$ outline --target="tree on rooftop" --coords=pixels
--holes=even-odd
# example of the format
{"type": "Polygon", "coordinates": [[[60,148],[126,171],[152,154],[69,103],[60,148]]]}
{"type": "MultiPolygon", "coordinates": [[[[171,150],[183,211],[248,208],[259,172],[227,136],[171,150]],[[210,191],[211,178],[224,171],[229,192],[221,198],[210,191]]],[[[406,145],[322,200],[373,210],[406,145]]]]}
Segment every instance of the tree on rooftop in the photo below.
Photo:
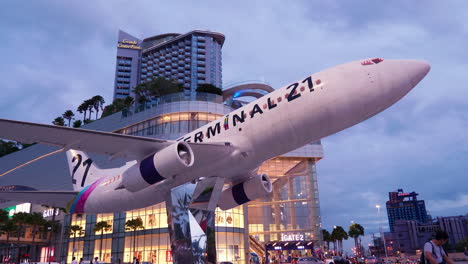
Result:
{"type": "Polygon", "coordinates": [[[62,114],[62,118],[65,120],[68,120],[68,127],[70,127],[71,120],[72,120],[75,114],[71,111],[73,110],[67,110],[62,114]]]}
{"type": "Polygon", "coordinates": [[[82,103],[81,102],[80,106],[78,106],[77,110],[79,113],[83,113],[84,114],[83,119],[83,123],[86,119],[86,114],[88,109],[88,105],[87,105],[86,101],[82,103]]]}
{"type": "Polygon", "coordinates": [[[73,123],[72,127],[74,128],[78,128],[82,126],[83,122],[80,120],[75,120],[73,123]]]}
{"type": "Polygon", "coordinates": [[[19,150],[19,148],[16,142],[0,140],[0,157],[7,155],[11,153],[19,150]]]}
{"type": "Polygon", "coordinates": [[[108,105],[105,107],[101,116],[101,118],[104,117],[108,116],[121,111],[125,109],[130,109],[134,102],[134,101],[133,97],[127,96],[127,97],[123,99],[119,98],[115,99],[112,104],[108,105]]]}
{"type": "Polygon", "coordinates": [[[212,93],[211,94],[223,95],[221,94],[223,93],[222,89],[219,88],[211,84],[201,84],[197,86],[196,92],[212,93]]]}
{"type": "Polygon", "coordinates": [[[133,91],[135,93],[138,103],[143,103],[148,102],[162,96],[174,93],[178,93],[184,91],[182,84],[176,82],[171,80],[168,80],[162,77],[158,77],[150,81],[142,83],[136,86],[133,91]]]}
{"type": "Polygon", "coordinates": [[[98,117],[99,110],[103,110],[103,108],[105,101],[103,97],[99,95],[97,95],[91,98],[91,100],[92,104],[96,113],[96,119],[97,121],[98,117]]]}
{"type": "Polygon", "coordinates": [[[53,122],[51,123],[57,126],[65,126],[65,122],[63,118],[63,117],[60,116],[60,117],[55,118],[53,122]]]}
{"type": "Polygon", "coordinates": [[[87,99],[89,100],[85,100],[85,104],[86,104],[89,115],[88,120],[91,120],[91,113],[95,111],[93,111],[94,107],[94,103],[92,99],[87,99]]]}

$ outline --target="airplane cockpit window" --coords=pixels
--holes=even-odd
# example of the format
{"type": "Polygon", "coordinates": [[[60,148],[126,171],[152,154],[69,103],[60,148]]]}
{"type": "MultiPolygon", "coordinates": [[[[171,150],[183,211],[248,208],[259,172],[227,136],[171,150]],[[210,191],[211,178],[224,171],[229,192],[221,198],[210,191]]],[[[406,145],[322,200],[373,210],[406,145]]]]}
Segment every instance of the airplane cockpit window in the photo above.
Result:
{"type": "Polygon", "coordinates": [[[383,59],[379,58],[375,58],[371,60],[373,61],[371,62],[375,62],[373,63],[377,64],[383,61],[383,59]]]}
{"type": "Polygon", "coordinates": [[[374,58],[374,59],[363,61],[362,60],[361,65],[370,65],[377,64],[383,61],[383,59],[379,58],[374,58]]]}

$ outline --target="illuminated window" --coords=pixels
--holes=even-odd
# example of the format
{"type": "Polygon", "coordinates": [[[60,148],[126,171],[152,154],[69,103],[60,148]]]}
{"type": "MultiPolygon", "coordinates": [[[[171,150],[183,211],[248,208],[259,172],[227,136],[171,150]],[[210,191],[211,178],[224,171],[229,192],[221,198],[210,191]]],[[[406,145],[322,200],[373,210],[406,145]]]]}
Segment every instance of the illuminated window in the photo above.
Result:
{"type": "Polygon", "coordinates": [[[217,208],[215,212],[215,225],[218,226],[231,227],[244,228],[244,216],[243,211],[241,206],[228,210],[224,211],[220,210],[222,209],[217,208]]]}
{"type": "Polygon", "coordinates": [[[239,234],[234,233],[222,232],[216,232],[216,238],[217,260],[220,261],[229,261],[235,263],[243,263],[244,258],[243,253],[244,251],[243,234],[239,233],[239,234]]]}
{"type": "Polygon", "coordinates": [[[151,119],[116,131],[116,133],[145,136],[146,135],[156,135],[176,133],[187,133],[221,117],[222,115],[200,112],[182,112],[178,113],[172,113],[163,115],[151,119]]]}
{"type": "Polygon", "coordinates": [[[140,262],[161,263],[166,263],[166,257],[167,251],[170,251],[169,237],[167,233],[165,234],[160,234],[142,235],[134,237],[130,236],[125,237],[124,252],[124,256],[123,263],[131,263],[135,255],[138,258],[140,262]]]}
{"type": "MultiPolygon", "coordinates": [[[[163,203],[155,205],[141,209],[129,211],[126,214],[126,221],[133,219],[139,218],[142,220],[144,229],[165,228],[167,227],[167,220],[166,209],[163,203]]],[[[125,229],[128,232],[133,231],[125,229]]]]}
{"type": "Polygon", "coordinates": [[[72,258],[73,256],[78,260],[83,257],[83,253],[84,243],[83,241],[71,241],[68,245],[67,259],[67,263],[71,263],[72,262],[72,258]]]}
{"type": "MultiPolygon", "coordinates": [[[[103,221],[107,222],[107,223],[112,227],[107,230],[104,230],[103,234],[109,234],[113,232],[113,213],[109,213],[107,214],[97,214],[97,218],[96,223],[103,221]]],[[[102,232],[97,232],[96,235],[100,235],[101,233],[102,232]]]]}
{"type": "Polygon", "coordinates": [[[84,235],[85,228],[86,222],[86,215],[84,214],[72,214],[71,217],[72,218],[70,226],[70,238],[77,237],[83,237],[84,235]],[[77,226],[81,227],[81,231],[77,228],[73,228],[73,230],[71,229],[75,226],[77,226]]]}
{"type": "Polygon", "coordinates": [[[96,239],[94,243],[94,256],[99,257],[99,262],[111,263],[111,253],[112,239],[108,238],[110,239],[106,239],[100,240],[102,239],[96,239]],[[102,250],[101,248],[102,245],[102,250]]]}

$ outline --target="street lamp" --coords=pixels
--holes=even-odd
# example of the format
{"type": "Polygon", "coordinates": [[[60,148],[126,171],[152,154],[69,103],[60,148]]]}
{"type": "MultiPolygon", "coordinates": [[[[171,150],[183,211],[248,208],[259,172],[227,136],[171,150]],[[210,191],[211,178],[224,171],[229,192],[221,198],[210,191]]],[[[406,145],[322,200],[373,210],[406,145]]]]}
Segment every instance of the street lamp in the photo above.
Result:
{"type": "Polygon", "coordinates": [[[381,222],[380,205],[376,205],[376,207],[378,210],[379,226],[379,230],[381,238],[382,239],[385,252],[386,259],[388,259],[387,249],[386,248],[386,244],[384,236],[382,229],[381,222]]]}

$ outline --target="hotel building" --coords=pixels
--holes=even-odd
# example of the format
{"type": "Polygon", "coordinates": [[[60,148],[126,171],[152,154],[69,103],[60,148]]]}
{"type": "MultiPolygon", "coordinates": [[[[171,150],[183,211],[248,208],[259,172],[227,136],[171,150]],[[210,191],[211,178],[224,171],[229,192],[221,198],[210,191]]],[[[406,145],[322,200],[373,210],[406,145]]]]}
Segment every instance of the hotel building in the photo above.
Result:
{"type": "Polygon", "coordinates": [[[183,34],[171,33],[154,36],[141,40],[123,31],[119,31],[118,37],[114,92],[114,99],[119,98],[124,98],[128,96],[134,97],[133,89],[140,83],[146,82],[158,77],[175,80],[184,86],[184,96],[195,96],[195,91],[199,84],[212,84],[217,87],[222,87],[222,76],[221,51],[225,38],[223,34],[215,32],[198,30],[196,30],[183,34]]]}
{"type": "Polygon", "coordinates": [[[417,198],[418,194],[414,192],[408,193],[404,193],[402,188],[397,190],[398,191],[389,192],[389,199],[386,203],[387,212],[388,216],[390,231],[394,232],[394,228],[396,220],[415,220],[422,223],[430,221],[430,217],[427,213],[424,200],[418,200],[417,198]]]}

